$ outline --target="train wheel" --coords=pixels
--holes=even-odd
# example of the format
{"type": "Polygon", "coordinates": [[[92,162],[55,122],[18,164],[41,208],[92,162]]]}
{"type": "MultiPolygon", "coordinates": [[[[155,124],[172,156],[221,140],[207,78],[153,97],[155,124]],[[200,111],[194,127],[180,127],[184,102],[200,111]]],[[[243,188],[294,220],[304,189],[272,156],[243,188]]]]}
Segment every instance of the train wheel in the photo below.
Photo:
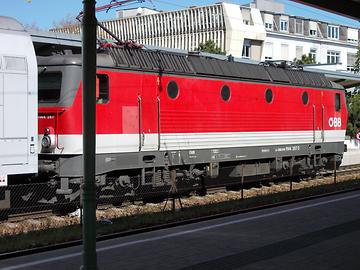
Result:
{"type": "Polygon", "coordinates": [[[204,177],[201,177],[201,185],[200,189],[195,190],[196,194],[199,196],[205,196],[207,193],[206,184],[205,186],[205,181],[204,177]]]}
{"type": "Polygon", "coordinates": [[[226,190],[229,191],[237,191],[241,190],[241,184],[237,184],[233,185],[230,185],[226,186],[226,190]]]}
{"type": "Polygon", "coordinates": [[[207,193],[207,189],[204,187],[195,191],[198,196],[205,196],[207,193]]]}

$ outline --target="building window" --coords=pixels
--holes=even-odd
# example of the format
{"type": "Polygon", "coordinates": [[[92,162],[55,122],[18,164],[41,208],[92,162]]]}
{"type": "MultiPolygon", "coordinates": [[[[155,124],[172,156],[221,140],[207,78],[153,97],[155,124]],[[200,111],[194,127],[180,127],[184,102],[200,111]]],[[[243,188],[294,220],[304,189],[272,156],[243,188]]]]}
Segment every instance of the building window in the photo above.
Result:
{"type": "Polygon", "coordinates": [[[337,26],[328,25],[327,32],[328,38],[333,39],[339,39],[339,27],[337,26]]]}
{"type": "Polygon", "coordinates": [[[251,49],[251,45],[249,40],[244,40],[242,53],[242,57],[245,58],[250,58],[251,54],[250,56],[251,49]]]}
{"type": "Polygon", "coordinates": [[[313,21],[309,21],[309,35],[315,37],[316,37],[318,33],[317,29],[318,31],[318,26],[317,22],[313,21]]]}
{"type": "Polygon", "coordinates": [[[295,32],[298,34],[303,34],[303,20],[299,19],[296,19],[295,28],[295,32]]]}
{"type": "Polygon", "coordinates": [[[340,52],[334,51],[328,51],[327,54],[327,63],[330,64],[336,64],[340,63],[340,52]]]}
{"type": "Polygon", "coordinates": [[[273,24],[271,23],[265,23],[265,29],[267,30],[271,30],[272,32],[273,28],[273,24]]]}
{"type": "Polygon", "coordinates": [[[296,46],[296,59],[300,60],[301,58],[302,60],[303,51],[303,47],[301,46],[296,46]]]}
{"type": "Polygon", "coordinates": [[[287,32],[288,32],[288,21],[286,20],[280,20],[280,31],[287,32]]]}
{"type": "Polygon", "coordinates": [[[231,96],[230,88],[226,85],[224,85],[221,90],[221,96],[224,101],[229,101],[231,96]]]}
{"type": "Polygon", "coordinates": [[[265,60],[269,60],[273,59],[273,44],[268,42],[266,42],[264,46],[264,56],[265,60]]]}
{"type": "Polygon", "coordinates": [[[347,56],[347,70],[353,72],[355,71],[355,67],[354,69],[356,58],[356,54],[354,53],[348,53],[347,56]]]}
{"type": "Polygon", "coordinates": [[[289,48],[288,44],[281,44],[281,60],[289,60],[289,48]]]}
{"type": "Polygon", "coordinates": [[[313,29],[310,29],[310,33],[309,31],[310,36],[317,36],[317,30],[313,29]]]}
{"type": "Polygon", "coordinates": [[[309,55],[316,63],[317,57],[317,49],[315,48],[311,48],[309,54],[309,55]]]}
{"type": "Polygon", "coordinates": [[[348,28],[347,35],[347,41],[351,43],[358,43],[358,30],[356,29],[348,28]]]}

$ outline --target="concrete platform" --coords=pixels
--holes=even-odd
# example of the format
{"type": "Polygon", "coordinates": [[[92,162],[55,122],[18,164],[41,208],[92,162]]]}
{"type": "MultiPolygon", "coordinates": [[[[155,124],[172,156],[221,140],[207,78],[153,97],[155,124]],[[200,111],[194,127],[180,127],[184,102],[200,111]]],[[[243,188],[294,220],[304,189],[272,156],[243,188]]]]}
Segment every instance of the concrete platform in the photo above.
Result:
{"type": "Polygon", "coordinates": [[[343,160],[341,166],[345,166],[352,165],[360,164],[360,149],[348,149],[348,151],[344,153],[343,160]]]}
{"type": "MultiPolygon", "coordinates": [[[[171,269],[186,270],[275,269],[297,269],[301,270],[320,269],[338,269],[356,270],[360,269],[360,192],[353,192],[320,199],[213,220],[179,227],[119,238],[98,243],[97,249],[99,270],[124,269],[167,270],[171,269]]],[[[38,270],[79,269],[81,262],[81,246],[66,249],[1,261],[0,269],[4,270],[25,269],[38,270]]]]}

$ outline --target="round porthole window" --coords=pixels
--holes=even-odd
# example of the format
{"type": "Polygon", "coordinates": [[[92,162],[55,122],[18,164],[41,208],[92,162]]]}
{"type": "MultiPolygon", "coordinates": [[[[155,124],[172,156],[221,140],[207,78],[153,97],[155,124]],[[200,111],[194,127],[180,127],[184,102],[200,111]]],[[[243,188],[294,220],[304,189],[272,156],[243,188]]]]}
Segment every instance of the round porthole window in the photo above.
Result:
{"type": "Polygon", "coordinates": [[[302,94],[302,103],[305,105],[307,105],[309,101],[309,99],[308,92],[304,91],[302,94]]]}
{"type": "Polygon", "coordinates": [[[221,90],[221,96],[224,101],[229,101],[231,96],[230,88],[226,85],[224,85],[221,90]]]}
{"type": "Polygon", "coordinates": [[[273,94],[271,89],[267,89],[265,93],[265,98],[267,102],[267,103],[271,103],[273,100],[273,94]]]}
{"type": "Polygon", "coordinates": [[[170,81],[167,86],[167,92],[168,96],[172,99],[176,99],[178,97],[179,93],[179,89],[177,83],[174,81],[170,81]]]}

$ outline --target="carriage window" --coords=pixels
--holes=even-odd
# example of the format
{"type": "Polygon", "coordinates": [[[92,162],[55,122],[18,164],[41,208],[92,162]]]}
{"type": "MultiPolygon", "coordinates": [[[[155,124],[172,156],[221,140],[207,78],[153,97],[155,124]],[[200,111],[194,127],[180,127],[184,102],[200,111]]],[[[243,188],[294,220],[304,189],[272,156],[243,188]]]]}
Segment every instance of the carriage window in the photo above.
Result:
{"type": "Polygon", "coordinates": [[[271,89],[267,89],[265,93],[265,97],[267,102],[270,103],[273,101],[273,94],[271,89]]]}
{"type": "Polygon", "coordinates": [[[39,103],[55,103],[59,101],[60,97],[61,89],[62,77],[62,73],[60,72],[40,72],[38,76],[38,99],[39,103]]]}
{"type": "Polygon", "coordinates": [[[305,105],[307,105],[309,100],[308,94],[305,90],[302,95],[302,103],[305,105]]]}
{"type": "Polygon", "coordinates": [[[96,83],[96,91],[97,103],[99,104],[103,104],[108,103],[109,99],[109,79],[108,75],[104,74],[97,74],[96,83]]]}
{"type": "Polygon", "coordinates": [[[340,96],[340,94],[336,93],[335,96],[335,109],[337,112],[340,111],[341,107],[340,96]]]}
{"type": "Polygon", "coordinates": [[[224,85],[221,90],[221,96],[224,101],[229,101],[229,100],[231,96],[231,94],[229,86],[225,85],[224,85]]]}
{"type": "Polygon", "coordinates": [[[179,91],[177,83],[174,81],[170,81],[167,86],[167,92],[168,96],[172,99],[176,99],[178,97],[179,93],[179,91]]]}

